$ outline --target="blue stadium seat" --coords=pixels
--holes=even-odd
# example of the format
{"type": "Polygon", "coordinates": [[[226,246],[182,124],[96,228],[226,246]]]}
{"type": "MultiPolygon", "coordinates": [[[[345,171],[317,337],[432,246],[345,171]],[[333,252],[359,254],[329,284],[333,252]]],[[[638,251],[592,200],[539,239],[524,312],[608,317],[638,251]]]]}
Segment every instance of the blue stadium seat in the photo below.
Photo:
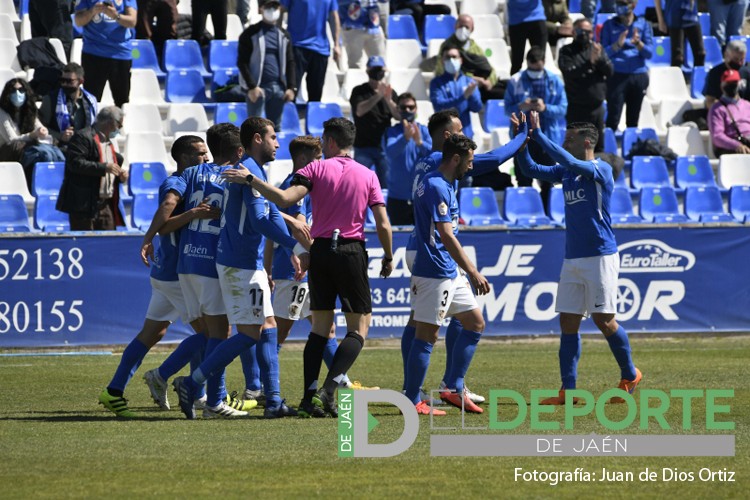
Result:
{"type": "Polygon", "coordinates": [[[736,220],[740,222],[750,222],[750,186],[735,186],[730,189],[729,196],[729,211],[736,220]]]}
{"type": "Polygon", "coordinates": [[[159,206],[158,199],[158,194],[141,193],[134,196],[132,211],[132,227],[146,231],[151,223],[155,213],[159,206]]]}
{"type": "Polygon", "coordinates": [[[569,12],[572,13],[580,13],[581,11],[581,0],[569,0],[569,12]]]}
{"type": "Polygon", "coordinates": [[[533,187],[524,187],[514,188],[506,188],[504,202],[504,218],[509,221],[514,225],[525,226],[532,226],[550,224],[550,220],[545,214],[540,194],[533,187]]]}
{"type": "Polygon", "coordinates": [[[698,15],[699,19],[699,23],[701,26],[701,30],[703,34],[710,33],[711,31],[710,14],[707,12],[699,12],[698,15]]]}
{"type": "Polygon", "coordinates": [[[662,66],[671,66],[671,39],[667,36],[657,36],[653,38],[654,42],[652,57],[646,60],[647,67],[662,66]]]}
{"type": "Polygon", "coordinates": [[[619,151],[614,131],[611,128],[607,127],[604,130],[604,144],[603,148],[605,152],[619,156],[619,151]]]}
{"type": "MultiPolygon", "coordinates": [[[[615,180],[615,187],[619,187],[627,189],[631,189],[627,181],[627,176],[625,168],[623,168],[620,172],[620,173],[615,180]]],[[[614,176],[614,171],[613,174],[614,176]]]]}
{"type": "Polygon", "coordinates": [[[553,222],[563,225],[565,222],[565,205],[563,189],[557,187],[550,190],[549,215],[553,222]]]}
{"type": "Polygon", "coordinates": [[[296,106],[294,102],[288,102],[284,105],[281,123],[282,132],[287,133],[293,133],[297,135],[302,135],[301,122],[296,106]]]}
{"type": "Polygon", "coordinates": [[[634,189],[640,189],[644,187],[651,187],[670,186],[670,180],[666,162],[662,157],[652,156],[638,156],[633,158],[631,173],[631,184],[634,189]]]}
{"type": "Polygon", "coordinates": [[[211,72],[214,72],[227,69],[237,69],[238,41],[224,40],[213,40],[210,42],[209,57],[209,65],[211,72]]]}
{"type": "Polygon", "coordinates": [[[277,139],[279,143],[279,148],[276,153],[276,160],[290,160],[292,159],[291,155],[289,151],[289,145],[293,139],[297,137],[297,134],[291,133],[286,133],[282,132],[277,134],[277,139]]]}
{"type": "Polygon", "coordinates": [[[166,40],[164,48],[164,68],[168,73],[177,70],[195,70],[204,78],[210,77],[211,73],[207,71],[204,64],[200,46],[196,40],[173,40],[166,40]]]}
{"type": "Polygon", "coordinates": [[[500,216],[497,202],[494,191],[488,187],[477,187],[473,188],[464,188],[459,191],[459,199],[460,217],[464,219],[465,223],[469,225],[480,225],[503,224],[504,222],[500,216]]]}
{"type": "Polygon", "coordinates": [[[239,75],[238,68],[226,69],[218,70],[213,73],[212,78],[210,91],[213,100],[217,101],[216,90],[231,83],[238,83],[238,73],[239,75]]]}
{"type": "Polygon", "coordinates": [[[647,8],[654,8],[654,0],[639,0],[634,9],[634,14],[641,17],[644,16],[647,8]]]}
{"type": "Polygon", "coordinates": [[[147,39],[131,39],[130,42],[132,61],[132,69],[151,69],[159,79],[163,79],[167,74],[161,69],[153,43],[147,39]]]}
{"type": "Polygon", "coordinates": [[[613,191],[610,201],[610,214],[612,223],[640,223],[644,222],[642,218],[634,214],[632,200],[628,189],[616,186],[613,191]]]}
{"type": "Polygon", "coordinates": [[[36,228],[48,232],[62,232],[70,230],[68,214],[61,212],[56,209],[56,205],[58,197],[57,195],[41,195],[35,200],[34,209],[34,224],[36,228]]]}
{"type": "Polygon", "coordinates": [[[695,66],[691,74],[691,83],[690,85],[691,97],[697,99],[704,99],[703,91],[704,85],[705,87],[706,76],[709,69],[705,66],[695,66]]]}
{"type": "Polygon", "coordinates": [[[45,195],[58,195],[64,176],[65,166],[65,162],[40,162],[35,164],[33,171],[31,191],[34,196],[45,195]]]}
{"type": "Polygon", "coordinates": [[[342,117],[343,115],[340,106],[336,103],[308,102],[307,109],[307,115],[306,122],[307,134],[317,136],[322,136],[324,122],[333,117],[342,117]]]}
{"type": "Polygon", "coordinates": [[[651,139],[658,141],[658,137],[656,131],[652,128],[641,128],[629,127],[623,132],[622,143],[623,158],[629,158],[631,149],[638,139],[644,140],[651,139]]]}
{"type": "Polygon", "coordinates": [[[675,176],[675,185],[679,188],[684,189],[693,186],[717,186],[713,171],[707,156],[681,156],[676,159],[675,176]]]}
{"type": "Polygon", "coordinates": [[[510,125],[510,118],[506,115],[504,101],[497,99],[489,99],[485,105],[484,129],[489,132],[497,128],[503,128],[507,129],[510,125]]]}
{"type": "Polygon", "coordinates": [[[28,217],[28,214],[24,200],[22,196],[14,194],[2,194],[0,197],[0,232],[28,232],[31,230],[28,217]]]}
{"type": "Polygon", "coordinates": [[[722,199],[718,187],[713,186],[703,187],[692,186],[687,188],[685,195],[685,212],[689,219],[700,222],[735,222],[734,218],[724,211],[722,199]]]}
{"type": "Polygon", "coordinates": [[[129,192],[131,196],[144,193],[153,194],[157,194],[160,186],[168,175],[165,166],[159,162],[135,162],[130,164],[128,183],[129,192]]]}
{"type": "Polygon", "coordinates": [[[390,15],[388,19],[388,39],[413,39],[418,41],[420,40],[416,24],[414,18],[410,15],[390,15]]]}
{"type": "Polygon", "coordinates": [[[209,101],[206,97],[205,86],[203,78],[199,72],[194,70],[178,70],[174,71],[169,71],[167,75],[165,89],[165,94],[167,102],[184,103],[203,103],[209,101]]]}
{"type": "Polygon", "coordinates": [[[456,19],[451,15],[425,15],[424,38],[425,45],[429,45],[430,40],[435,39],[445,39],[454,34],[456,19]]]}
{"type": "Polygon", "coordinates": [[[604,24],[605,22],[611,18],[615,17],[615,13],[597,13],[595,19],[595,24],[596,26],[600,26],[604,24]]]}
{"type": "Polygon", "coordinates": [[[641,217],[647,221],[657,222],[688,222],[688,218],[679,212],[679,208],[675,191],[670,187],[644,187],[641,191],[639,202],[639,210],[641,217]]]}
{"type": "Polygon", "coordinates": [[[723,63],[723,55],[721,46],[718,41],[714,36],[703,36],[704,47],[706,52],[705,65],[711,67],[723,63]]]}
{"type": "Polygon", "coordinates": [[[19,13],[18,13],[21,18],[25,15],[29,13],[29,1],[31,0],[21,0],[19,7],[19,13]]]}
{"type": "Polygon", "coordinates": [[[217,103],[217,105],[214,121],[216,123],[223,123],[228,122],[240,127],[243,122],[247,119],[247,107],[245,103],[220,103],[217,103]]]}

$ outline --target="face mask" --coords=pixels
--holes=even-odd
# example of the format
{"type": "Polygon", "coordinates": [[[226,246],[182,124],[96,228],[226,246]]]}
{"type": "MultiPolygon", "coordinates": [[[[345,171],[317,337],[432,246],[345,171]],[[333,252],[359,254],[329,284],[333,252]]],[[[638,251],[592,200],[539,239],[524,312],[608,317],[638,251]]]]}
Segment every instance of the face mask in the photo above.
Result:
{"type": "Polygon", "coordinates": [[[575,41],[580,44],[585,46],[589,44],[590,42],[589,34],[590,32],[579,29],[576,29],[575,32],[576,36],[575,37],[575,41]]]}
{"type": "Polygon", "coordinates": [[[631,5],[629,4],[617,4],[615,8],[616,14],[621,17],[623,17],[627,16],[632,12],[631,5]]]}
{"type": "Polygon", "coordinates": [[[280,17],[280,9],[274,8],[263,9],[263,16],[264,20],[271,23],[275,23],[280,17]]]}
{"type": "Polygon", "coordinates": [[[731,83],[727,83],[723,86],[723,90],[724,94],[730,97],[735,97],[737,94],[739,86],[738,82],[735,82],[731,83]]]}
{"type": "Polygon", "coordinates": [[[444,60],[444,67],[447,73],[452,74],[456,74],[460,71],[461,67],[461,60],[457,58],[452,58],[444,60]]]}
{"type": "Polygon", "coordinates": [[[78,87],[61,87],[66,96],[71,97],[75,96],[78,91],[78,87]]]}
{"type": "Polygon", "coordinates": [[[406,111],[400,111],[401,117],[408,122],[414,122],[416,116],[416,112],[406,111]]]}
{"type": "Polygon", "coordinates": [[[26,93],[19,91],[15,91],[9,95],[10,101],[13,106],[19,108],[25,104],[26,100],[26,93]]]}
{"type": "Polygon", "coordinates": [[[542,70],[527,70],[527,75],[532,79],[539,79],[543,77],[544,75],[544,71],[542,70]]]}
{"type": "Polygon", "coordinates": [[[728,64],[729,68],[736,70],[738,70],[741,68],[741,64],[736,62],[729,62],[728,64]]]}
{"type": "Polygon", "coordinates": [[[382,81],[385,76],[385,70],[382,68],[375,68],[367,71],[368,77],[373,80],[378,81],[382,81]]]}
{"type": "Polygon", "coordinates": [[[465,27],[460,27],[455,31],[455,35],[458,40],[462,42],[466,42],[469,38],[470,36],[470,32],[469,28],[465,27]]]}
{"type": "Polygon", "coordinates": [[[109,133],[109,139],[112,140],[116,139],[119,135],[121,130],[117,129],[109,133]]]}

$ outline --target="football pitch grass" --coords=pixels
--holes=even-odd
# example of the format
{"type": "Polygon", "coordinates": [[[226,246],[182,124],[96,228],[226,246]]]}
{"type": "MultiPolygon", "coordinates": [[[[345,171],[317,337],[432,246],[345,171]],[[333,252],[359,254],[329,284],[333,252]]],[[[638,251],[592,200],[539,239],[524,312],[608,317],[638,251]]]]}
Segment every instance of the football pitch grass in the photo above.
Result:
{"type": "MultiPolygon", "coordinates": [[[[553,434],[735,434],[735,457],[430,457],[429,417],[421,416],[419,437],[405,453],[391,458],[338,458],[336,449],[337,427],[335,419],[299,419],[263,420],[261,410],[251,410],[251,417],[237,420],[186,420],[178,409],[176,394],[170,390],[171,412],[160,411],[152,402],[141,376],[166,358],[168,348],[150,353],[125,392],[131,408],[143,416],[136,420],[120,420],[97,404],[97,396],[115,371],[120,356],[44,356],[0,357],[0,434],[2,498],[210,498],[304,498],[318,496],[333,498],[408,498],[412,497],[499,498],[668,498],[748,498],[750,466],[750,336],[632,338],[634,360],[645,376],[640,389],[734,389],[730,415],[718,415],[717,421],[735,421],[735,431],[707,431],[704,399],[693,401],[692,430],[682,431],[682,403],[675,399],[666,416],[671,430],[662,430],[652,420],[648,430],[639,430],[637,423],[623,431],[609,432],[591,415],[576,419],[575,430],[546,432],[553,434]],[[572,472],[578,467],[601,476],[601,470],[634,472],[634,482],[526,482],[514,479],[515,469],[572,472]],[[638,481],[638,475],[647,468],[661,476],[664,468],[693,473],[694,481],[638,481]],[[697,476],[701,469],[734,471],[734,482],[702,481],[697,476]]],[[[558,384],[557,342],[552,338],[532,340],[489,340],[481,342],[466,381],[474,392],[487,395],[491,389],[513,389],[528,398],[531,389],[556,389],[558,384]]],[[[391,389],[401,389],[402,367],[397,341],[370,342],[351,371],[352,379],[391,389]]],[[[586,335],[579,370],[579,387],[598,395],[617,384],[620,373],[604,340],[586,335]]],[[[302,344],[285,347],[281,352],[282,394],[295,407],[301,396],[302,344]]],[[[400,436],[404,421],[395,407],[371,404],[370,411],[380,423],[370,434],[370,442],[388,443],[400,436]]],[[[425,387],[436,387],[443,372],[445,351],[441,340],[434,352],[425,387]]],[[[244,384],[238,359],[227,369],[228,390],[239,390],[244,384]]],[[[451,408],[435,425],[460,425],[459,410],[451,408]]],[[[466,426],[488,426],[487,404],[483,415],[466,415],[466,426]]],[[[545,434],[530,429],[528,418],[514,431],[470,431],[513,434],[545,434]]],[[[607,413],[614,421],[625,416],[624,405],[608,405],[607,413]]],[[[563,422],[563,407],[542,419],[563,422]]]]}

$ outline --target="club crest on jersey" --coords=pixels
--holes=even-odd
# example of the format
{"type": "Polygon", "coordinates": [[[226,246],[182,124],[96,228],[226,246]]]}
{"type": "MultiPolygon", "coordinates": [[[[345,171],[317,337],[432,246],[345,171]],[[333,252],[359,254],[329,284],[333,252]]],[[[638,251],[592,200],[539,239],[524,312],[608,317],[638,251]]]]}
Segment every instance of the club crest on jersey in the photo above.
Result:
{"type": "Polygon", "coordinates": [[[438,206],[438,210],[439,214],[443,216],[447,215],[448,211],[448,207],[446,203],[445,202],[441,202],[438,206]]]}
{"type": "Polygon", "coordinates": [[[259,198],[261,197],[261,194],[254,188],[252,188],[252,193],[254,197],[259,198]]]}
{"type": "Polygon", "coordinates": [[[289,311],[290,316],[296,317],[299,313],[299,306],[296,304],[290,304],[288,309],[289,311]]]}
{"type": "Polygon", "coordinates": [[[446,310],[439,310],[437,315],[438,319],[440,322],[444,321],[446,314],[446,310]]]}

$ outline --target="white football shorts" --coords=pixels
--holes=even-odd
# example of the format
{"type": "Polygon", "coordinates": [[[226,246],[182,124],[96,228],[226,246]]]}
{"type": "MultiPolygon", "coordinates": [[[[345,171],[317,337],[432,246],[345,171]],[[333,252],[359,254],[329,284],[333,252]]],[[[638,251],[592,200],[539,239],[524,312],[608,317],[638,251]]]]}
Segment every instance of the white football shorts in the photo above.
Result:
{"type": "Polygon", "coordinates": [[[231,325],[262,325],[266,318],[274,316],[270,288],[268,282],[268,276],[265,270],[251,270],[225,266],[217,264],[217,270],[228,318],[231,325]]]}
{"type": "Polygon", "coordinates": [[[187,310],[181,287],[178,281],[164,281],[151,278],[152,293],[146,314],[146,318],[155,321],[166,321],[173,322],[180,318],[185,324],[189,323],[187,310]]]}
{"type": "Polygon", "coordinates": [[[579,314],[587,318],[592,313],[617,313],[617,303],[619,264],[619,253],[609,255],[588,257],[564,260],[558,285],[555,309],[557,313],[564,313],[579,314]]]}
{"type": "Polygon", "coordinates": [[[294,321],[310,316],[310,308],[309,287],[307,282],[300,282],[293,280],[276,280],[273,295],[273,306],[274,316],[294,321]]]}
{"type": "Polygon", "coordinates": [[[185,302],[188,315],[190,322],[205,315],[213,316],[226,314],[226,309],[222,297],[220,284],[218,279],[192,274],[179,274],[178,276],[185,302]]]}
{"type": "Polygon", "coordinates": [[[414,313],[414,321],[438,325],[442,325],[444,319],[479,307],[467,277],[460,272],[455,278],[443,278],[439,279],[411,276],[411,306],[414,313]]]}

